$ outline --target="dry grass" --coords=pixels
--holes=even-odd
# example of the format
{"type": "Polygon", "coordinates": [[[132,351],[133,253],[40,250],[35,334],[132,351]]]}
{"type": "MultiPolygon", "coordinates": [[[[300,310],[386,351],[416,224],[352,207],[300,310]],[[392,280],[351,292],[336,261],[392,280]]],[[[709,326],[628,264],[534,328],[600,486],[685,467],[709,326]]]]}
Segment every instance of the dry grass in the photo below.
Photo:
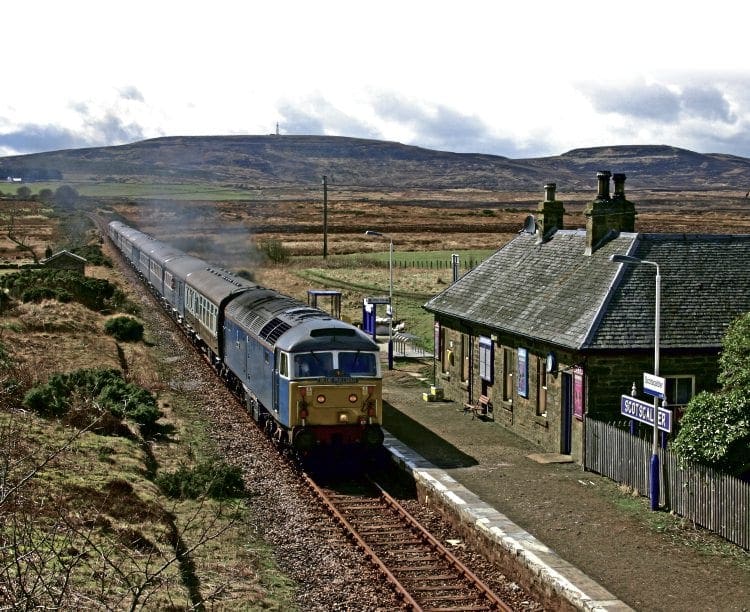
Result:
{"type": "MultiPolygon", "coordinates": [[[[146,444],[131,430],[126,437],[78,432],[95,412],[82,405],[60,422],[43,419],[32,413],[18,410],[21,395],[0,409],[0,458],[13,466],[7,482],[15,482],[60,449],[64,449],[13,496],[0,502],[0,550],[15,551],[21,546],[39,566],[49,562],[48,576],[56,576],[62,566],[75,561],[70,577],[71,591],[78,600],[90,600],[110,609],[126,608],[131,599],[124,577],[142,578],[175,556],[177,546],[189,547],[206,540],[191,556],[191,567],[172,562],[150,588],[149,608],[158,609],[185,609],[192,606],[190,577],[199,576],[201,597],[210,596],[214,590],[221,593],[220,601],[269,604],[269,593],[262,585],[267,567],[273,568],[241,508],[212,501],[175,501],[165,498],[152,480],[155,470],[170,471],[216,453],[207,436],[208,427],[198,399],[192,393],[170,390],[171,374],[167,363],[146,342],[118,344],[103,332],[106,317],[73,303],[65,304],[50,300],[37,304],[20,304],[2,315],[0,340],[24,373],[28,385],[46,380],[51,374],[83,368],[121,368],[130,380],[155,392],[164,415],[160,422],[162,437],[146,444]],[[2,548],[12,537],[16,543],[10,548],[2,548]]],[[[106,278],[131,291],[114,269],[89,269],[92,276],[106,278]]],[[[64,606],[74,607],[74,599],[67,599],[64,606]]]]}

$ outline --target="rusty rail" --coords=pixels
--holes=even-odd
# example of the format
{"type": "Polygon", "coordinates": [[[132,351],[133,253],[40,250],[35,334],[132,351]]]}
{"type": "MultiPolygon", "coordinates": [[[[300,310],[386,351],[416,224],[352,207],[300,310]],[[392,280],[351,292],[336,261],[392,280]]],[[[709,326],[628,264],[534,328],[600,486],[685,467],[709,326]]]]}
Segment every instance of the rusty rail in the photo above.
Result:
{"type": "Polygon", "coordinates": [[[302,478],[356,545],[374,565],[403,601],[405,606],[412,610],[428,610],[445,612],[463,610],[512,610],[495,593],[421,525],[417,520],[377,483],[370,481],[366,489],[353,493],[337,493],[324,491],[307,473],[302,478]]]}

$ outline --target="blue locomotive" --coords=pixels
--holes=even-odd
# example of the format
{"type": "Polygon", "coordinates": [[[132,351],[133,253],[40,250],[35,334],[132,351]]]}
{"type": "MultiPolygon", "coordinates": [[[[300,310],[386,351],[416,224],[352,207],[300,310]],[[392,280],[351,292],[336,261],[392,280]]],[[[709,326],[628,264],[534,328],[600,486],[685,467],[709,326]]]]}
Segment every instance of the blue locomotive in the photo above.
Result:
{"type": "Polygon", "coordinates": [[[234,391],[241,394],[251,415],[278,443],[304,454],[322,447],[356,447],[373,452],[382,446],[382,376],[377,344],[361,330],[301,301],[258,285],[174,248],[120,222],[109,223],[109,237],[172,316],[184,329],[234,391]]]}

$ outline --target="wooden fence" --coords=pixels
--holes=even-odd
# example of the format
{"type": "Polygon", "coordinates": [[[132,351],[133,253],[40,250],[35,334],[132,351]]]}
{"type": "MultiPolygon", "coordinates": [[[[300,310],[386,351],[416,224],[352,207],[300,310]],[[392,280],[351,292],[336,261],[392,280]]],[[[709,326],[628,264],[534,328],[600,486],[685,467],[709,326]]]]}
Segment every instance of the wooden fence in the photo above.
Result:
{"type": "MultiPolygon", "coordinates": [[[[660,499],[666,508],[718,534],[745,549],[750,549],[750,484],[712,469],[698,466],[680,467],[676,454],[666,449],[660,449],[660,499]]],[[[586,417],[586,430],[585,468],[627,485],[643,494],[648,495],[649,465],[652,449],[651,442],[631,435],[626,431],[606,423],[586,417]]]]}

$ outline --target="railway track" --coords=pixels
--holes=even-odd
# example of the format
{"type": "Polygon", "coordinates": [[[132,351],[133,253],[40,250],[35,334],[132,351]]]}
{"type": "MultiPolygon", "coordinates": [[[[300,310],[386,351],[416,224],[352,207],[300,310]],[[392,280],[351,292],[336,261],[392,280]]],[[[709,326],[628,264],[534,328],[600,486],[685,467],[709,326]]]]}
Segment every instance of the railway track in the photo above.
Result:
{"type": "Polygon", "coordinates": [[[303,474],[305,482],[359,549],[366,555],[396,592],[408,609],[441,612],[493,610],[511,611],[510,607],[413,518],[402,506],[379,485],[371,480],[346,483],[346,488],[333,489],[319,485],[310,476],[303,474]]]}

